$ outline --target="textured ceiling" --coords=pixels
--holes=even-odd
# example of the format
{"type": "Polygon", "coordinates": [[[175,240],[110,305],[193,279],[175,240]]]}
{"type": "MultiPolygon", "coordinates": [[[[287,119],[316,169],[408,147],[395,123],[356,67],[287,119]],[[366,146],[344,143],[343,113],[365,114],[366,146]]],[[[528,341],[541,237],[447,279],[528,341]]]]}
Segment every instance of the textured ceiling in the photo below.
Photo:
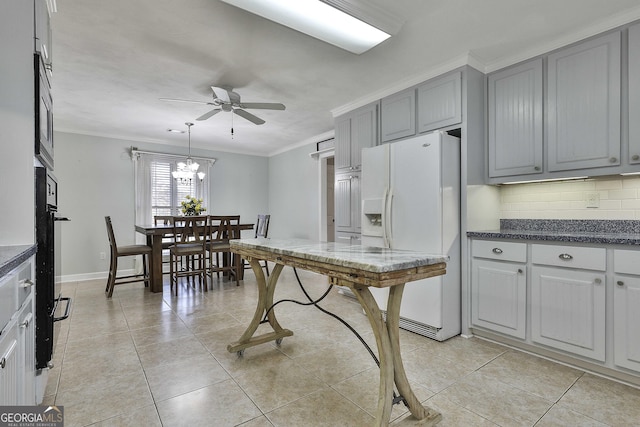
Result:
{"type": "Polygon", "coordinates": [[[397,35],[362,55],[355,55],[216,0],[57,0],[58,12],[52,15],[53,47],[53,85],[55,129],[61,131],[186,146],[185,135],[167,133],[166,128],[181,128],[210,109],[207,105],[162,102],[159,97],[211,101],[211,86],[233,86],[245,102],[280,102],[286,105],[286,111],[249,110],[267,122],[257,126],[233,114],[222,112],[205,121],[197,121],[192,130],[192,147],[264,155],[276,153],[305,141],[318,140],[333,129],[332,111],[365,99],[370,95],[429,74],[468,55],[488,70],[500,64],[538,54],[562,41],[570,42],[640,18],[638,0],[370,0],[406,21],[397,35]],[[232,116],[235,136],[231,138],[232,116]]]}

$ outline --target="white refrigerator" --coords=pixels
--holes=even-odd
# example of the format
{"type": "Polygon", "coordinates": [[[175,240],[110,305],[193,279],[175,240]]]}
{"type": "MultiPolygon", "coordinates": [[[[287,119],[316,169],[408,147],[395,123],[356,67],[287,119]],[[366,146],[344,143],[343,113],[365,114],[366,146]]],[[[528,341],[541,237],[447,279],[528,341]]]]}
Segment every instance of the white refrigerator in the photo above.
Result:
{"type": "MultiPolygon", "coordinates": [[[[459,334],[461,321],[460,222],[460,139],[439,132],[435,132],[400,141],[363,149],[361,179],[362,217],[361,225],[362,245],[398,249],[416,250],[438,254],[447,254],[450,258],[446,275],[406,283],[400,313],[400,327],[440,341],[459,334]]],[[[389,289],[370,289],[380,308],[385,311],[389,289]]]]}

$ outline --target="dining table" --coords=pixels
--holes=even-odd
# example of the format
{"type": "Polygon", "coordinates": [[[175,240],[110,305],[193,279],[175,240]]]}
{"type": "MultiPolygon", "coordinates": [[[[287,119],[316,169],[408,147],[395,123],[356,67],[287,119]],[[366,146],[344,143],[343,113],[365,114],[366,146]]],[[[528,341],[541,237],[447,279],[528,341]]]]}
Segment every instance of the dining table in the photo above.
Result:
{"type": "Polygon", "coordinates": [[[298,239],[271,239],[255,238],[230,241],[231,251],[248,261],[256,276],[258,293],[255,312],[245,331],[237,341],[228,344],[227,350],[241,357],[247,348],[274,341],[279,346],[284,338],[292,336],[293,331],[282,326],[276,318],[275,288],[282,270],[286,266],[303,269],[328,276],[332,284],[348,287],[356,297],[368,319],[376,341],[380,371],[377,408],[373,425],[377,427],[389,425],[393,404],[403,403],[409,410],[415,421],[420,420],[416,425],[433,426],[443,418],[438,411],[423,405],[414,393],[405,372],[400,351],[399,322],[400,307],[405,283],[446,274],[447,255],[328,242],[320,242],[298,239]],[[385,316],[372,295],[369,288],[389,288],[385,316]],[[275,264],[270,275],[266,278],[259,262],[265,260],[275,264]],[[262,329],[256,334],[260,325],[267,323],[271,328],[271,333],[262,329]],[[394,384],[398,391],[395,396],[394,384]]]}
{"type": "MultiPolygon", "coordinates": [[[[147,245],[152,248],[150,267],[150,284],[149,288],[151,292],[159,293],[163,293],[163,275],[162,262],[163,240],[168,237],[173,235],[175,230],[179,230],[181,227],[175,227],[171,224],[135,224],[135,231],[146,236],[147,245]]],[[[238,232],[233,234],[239,236],[241,231],[246,230],[251,230],[255,227],[253,223],[241,223],[243,224],[232,225],[238,232]]],[[[241,281],[244,269],[240,269],[240,279],[241,281]]]]}

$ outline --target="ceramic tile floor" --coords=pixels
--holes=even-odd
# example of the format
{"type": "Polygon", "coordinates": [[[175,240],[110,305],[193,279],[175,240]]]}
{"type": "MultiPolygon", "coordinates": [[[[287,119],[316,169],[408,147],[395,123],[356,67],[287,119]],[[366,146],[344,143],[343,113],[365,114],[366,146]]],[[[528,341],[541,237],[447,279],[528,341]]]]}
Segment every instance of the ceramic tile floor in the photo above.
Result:
{"type": "MultiPolygon", "coordinates": [[[[63,284],[63,294],[73,296],[74,306],[70,319],[63,322],[44,403],[65,406],[65,426],[296,426],[372,426],[378,387],[378,370],[366,350],[342,324],[313,308],[284,302],[276,308],[280,324],[294,331],[294,337],[285,338],[279,348],[272,342],[248,349],[241,358],[226,351],[226,344],[239,338],[252,316],[258,291],[251,271],[238,288],[234,282],[215,281],[211,291],[204,293],[181,286],[178,297],[170,296],[166,285],[164,295],[148,293],[141,284],[117,286],[111,301],[104,296],[104,280],[63,284]]],[[[407,372],[417,397],[443,414],[442,426],[640,426],[640,390],[478,339],[454,338],[441,343],[401,330],[401,347],[407,372]]],[[[340,315],[360,332],[368,343],[376,347],[367,321],[356,301],[333,290],[321,306],[340,315]]],[[[284,269],[275,297],[304,300],[291,269],[284,269]]],[[[300,271],[304,285],[317,297],[327,287],[326,277],[300,271]]],[[[393,425],[414,425],[405,408],[396,404],[392,415],[393,425]]]]}

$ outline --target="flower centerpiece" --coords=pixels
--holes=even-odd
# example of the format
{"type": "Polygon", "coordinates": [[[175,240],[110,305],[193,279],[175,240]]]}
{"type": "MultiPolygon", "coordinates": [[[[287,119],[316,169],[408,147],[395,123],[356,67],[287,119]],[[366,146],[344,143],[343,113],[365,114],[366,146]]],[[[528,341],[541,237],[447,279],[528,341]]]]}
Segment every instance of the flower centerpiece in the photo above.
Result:
{"type": "Polygon", "coordinates": [[[181,211],[183,215],[188,216],[200,215],[202,212],[206,211],[206,207],[202,206],[203,200],[188,195],[185,197],[186,201],[181,201],[181,211]]]}

